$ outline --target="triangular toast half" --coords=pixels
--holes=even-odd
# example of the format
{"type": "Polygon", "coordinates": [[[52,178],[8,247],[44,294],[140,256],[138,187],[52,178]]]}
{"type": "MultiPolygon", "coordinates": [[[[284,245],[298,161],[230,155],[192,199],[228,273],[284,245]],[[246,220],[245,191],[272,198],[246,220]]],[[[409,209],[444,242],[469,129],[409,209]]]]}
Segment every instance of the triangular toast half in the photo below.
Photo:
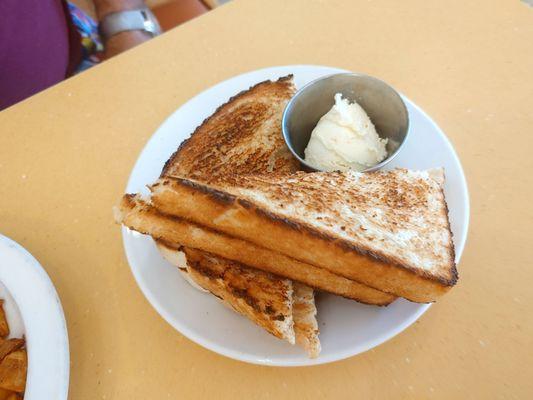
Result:
{"type": "Polygon", "coordinates": [[[454,249],[443,188],[443,170],[419,171],[397,169],[389,172],[359,173],[297,173],[283,176],[275,175],[249,176],[237,175],[225,176],[208,184],[184,178],[163,178],[152,186],[152,204],[164,213],[189,220],[197,224],[255,244],[385,292],[404,297],[415,302],[432,302],[457,282],[457,274],[454,258],[454,249]]]}
{"type": "Polygon", "coordinates": [[[206,182],[229,174],[242,175],[260,173],[291,173],[300,169],[299,163],[290,153],[284,142],[281,131],[281,119],[285,106],[295,92],[292,76],[286,76],[274,82],[270,81],[262,82],[238,94],[221,106],[194,131],[190,138],[184,141],[166,163],[161,176],[181,176],[206,182]]]}
{"type": "Polygon", "coordinates": [[[252,242],[236,238],[226,234],[195,224],[183,219],[163,214],[152,205],[143,200],[137,195],[125,195],[115,209],[115,217],[116,221],[135,231],[152,236],[157,241],[160,248],[164,251],[163,256],[173,264],[187,270],[185,255],[175,249],[183,246],[205,251],[250,266],[304,283],[311,287],[369,304],[378,305],[387,305],[394,300],[395,296],[372,288],[324,269],[305,263],[277,252],[256,245],[252,242]]]}

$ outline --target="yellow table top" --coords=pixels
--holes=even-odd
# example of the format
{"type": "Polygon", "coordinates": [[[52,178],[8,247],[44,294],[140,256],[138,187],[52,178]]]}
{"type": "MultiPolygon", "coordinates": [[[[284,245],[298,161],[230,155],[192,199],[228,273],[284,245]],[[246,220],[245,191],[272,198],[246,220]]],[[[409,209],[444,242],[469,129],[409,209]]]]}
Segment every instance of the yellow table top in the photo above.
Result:
{"type": "Polygon", "coordinates": [[[533,398],[533,314],[531,310],[533,273],[531,253],[533,176],[531,150],[533,146],[533,9],[518,1],[444,1],[238,0],[0,113],[0,231],[25,246],[44,266],[58,290],[68,322],[72,363],[70,393],[72,399],[253,398],[299,399],[306,398],[533,398]],[[382,77],[420,105],[440,124],[455,146],[466,172],[471,196],[471,228],[460,268],[460,283],[403,334],[369,352],[343,361],[318,367],[286,369],[255,366],[221,357],[189,341],[167,324],[146,301],[134,281],[123,252],[120,230],[113,222],[111,209],[122,193],[134,161],[152,133],[171,112],[200,91],[228,77],[261,67],[299,63],[331,65],[382,77]]]}

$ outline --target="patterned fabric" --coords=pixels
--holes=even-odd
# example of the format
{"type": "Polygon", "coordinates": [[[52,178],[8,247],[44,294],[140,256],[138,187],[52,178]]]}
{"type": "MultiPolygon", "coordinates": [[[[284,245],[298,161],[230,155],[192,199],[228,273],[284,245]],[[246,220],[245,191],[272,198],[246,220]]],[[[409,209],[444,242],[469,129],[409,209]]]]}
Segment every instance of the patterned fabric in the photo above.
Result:
{"type": "Polygon", "coordinates": [[[74,25],[78,31],[81,37],[82,51],[82,60],[76,71],[77,74],[99,63],[102,59],[103,45],[98,30],[98,24],[89,16],[83,11],[75,5],[69,2],[68,6],[72,19],[74,25]]]}

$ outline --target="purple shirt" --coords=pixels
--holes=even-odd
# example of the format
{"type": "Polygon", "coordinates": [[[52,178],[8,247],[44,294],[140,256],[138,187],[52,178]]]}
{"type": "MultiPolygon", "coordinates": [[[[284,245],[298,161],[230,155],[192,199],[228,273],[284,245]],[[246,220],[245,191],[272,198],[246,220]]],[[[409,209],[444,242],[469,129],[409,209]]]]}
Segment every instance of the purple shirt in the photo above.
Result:
{"type": "Polygon", "coordinates": [[[72,24],[64,3],[60,0],[0,0],[0,110],[7,107],[60,81],[70,74],[75,63],[80,61],[81,51],[79,37],[72,24]]]}

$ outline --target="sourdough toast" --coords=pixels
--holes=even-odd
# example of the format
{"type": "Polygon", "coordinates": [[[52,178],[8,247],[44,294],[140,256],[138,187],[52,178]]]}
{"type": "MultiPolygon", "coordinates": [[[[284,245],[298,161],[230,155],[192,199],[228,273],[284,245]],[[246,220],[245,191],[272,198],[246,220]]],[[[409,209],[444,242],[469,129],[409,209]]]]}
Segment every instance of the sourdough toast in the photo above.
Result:
{"type": "Polygon", "coordinates": [[[151,236],[155,239],[177,248],[181,245],[209,252],[231,260],[304,283],[308,286],[368,304],[381,305],[388,305],[396,298],[392,294],[385,293],[310,264],[304,263],[275,251],[258,246],[249,241],[236,238],[201,226],[182,219],[163,214],[153,206],[143,200],[137,195],[125,195],[115,210],[115,217],[116,221],[131,229],[151,236]]]}
{"type": "Polygon", "coordinates": [[[368,173],[299,173],[283,176],[226,176],[207,184],[183,178],[163,178],[152,186],[152,204],[164,213],[187,219],[197,224],[284,254],[333,273],[365,284],[373,288],[418,302],[431,302],[451,288],[457,280],[452,237],[442,185],[443,170],[427,172],[398,169],[393,171],[368,173]]]}
{"type": "MultiPolygon", "coordinates": [[[[295,91],[291,75],[274,82],[268,81],[262,82],[240,93],[221,106],[195,130],[191,137],[182,143],[178,149],[165,164],[161,176],[179,175],[206,181],[232,173],[240,174],[281,172],[288,173],[297,171],[300,165],[291,155],[284,143],[281,133],[281,117],[286,104],[295,91]]],[[[249,287],[248,300],[259,304],[268,300],[273,304],[279,303],[279,298],[285,298],[288,303],[292,303],[292,291],[282,290],[279,278],[234,262],[206,253],[202,255],[200,250],[183,248],[184,253],[195,257],[194,265],[185,262],[186,267],[179,270],[190,283],[208,290],[234,309],[252,320],[273,334],[294,344],[294,328],[283,325],[292,320],[292,311],[289,307],[283,323],[278,321],[273,323],[269,314],[265,312],[266,308],[251,308],[234,295],[232,278],[239,275],[246,276],[249,287]],[[228,272],[221,276],[206,274],[215,265],[224,265],[228,272]],[[267,290],[269,286],[280,290],[267,290]]],[[[318,341],[317,332],[299,331],[311,335],[304,342],[318,341]]],[[[292,281],[282,280],[288,285],[292,286],[292,281]]],[[[162,244],[158,242],[158,246],[162,251],[162,244]]],[[[315,319],[314,313],[310,318],[315,319]]],[[[313,349],[307,345],[306,349],[313,349]]]]}

